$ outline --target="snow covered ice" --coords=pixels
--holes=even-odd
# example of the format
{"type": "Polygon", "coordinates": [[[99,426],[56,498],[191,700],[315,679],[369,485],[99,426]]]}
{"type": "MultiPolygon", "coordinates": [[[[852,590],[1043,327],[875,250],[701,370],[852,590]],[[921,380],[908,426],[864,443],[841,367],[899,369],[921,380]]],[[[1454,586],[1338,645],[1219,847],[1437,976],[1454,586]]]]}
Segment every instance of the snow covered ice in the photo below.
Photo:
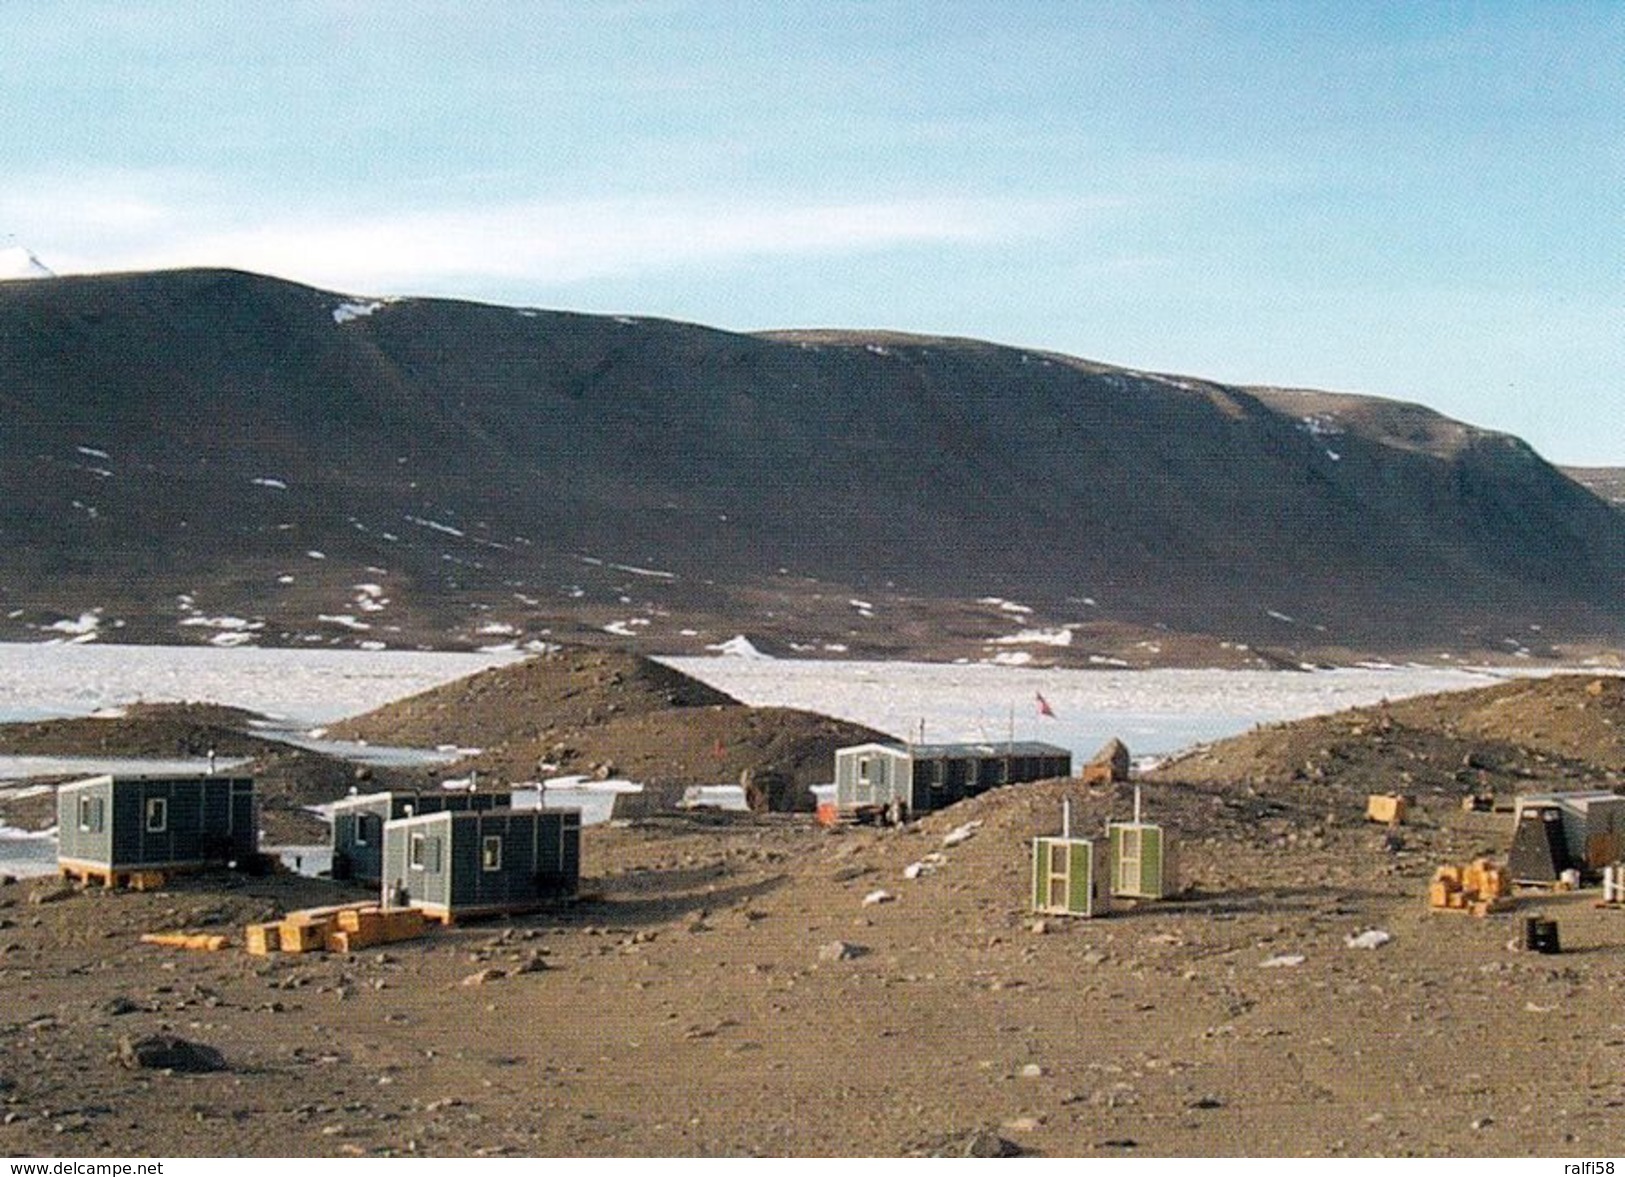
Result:
{"type": "Polygon", "coordinates": [[[517,660],[521,655],[394,651],[374,652],[283,649],[0,643],[0,720],[29,720],[49,717],[87,715],[102,708],[136,702],[217,702],[260,712],[299,726],[311,726],[366,712],[383,704],[488,668],[517,660]]]}

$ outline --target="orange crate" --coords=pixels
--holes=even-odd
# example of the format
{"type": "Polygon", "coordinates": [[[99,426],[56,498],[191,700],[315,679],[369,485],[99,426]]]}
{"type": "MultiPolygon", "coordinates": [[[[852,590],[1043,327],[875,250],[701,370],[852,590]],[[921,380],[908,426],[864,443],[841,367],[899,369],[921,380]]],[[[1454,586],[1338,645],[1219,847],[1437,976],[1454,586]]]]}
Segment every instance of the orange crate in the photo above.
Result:
{"type": "Polygon", "coordinates": [[[280,926],[274,922],[265,924],[250,924],[245,927],[245,946],[248,953],[255,955],[265,955],[280,950],[280,926]]]}
{"type": "Polygon", "coordinates": [[[412,939],[422,935],[426,927],[426,922],[423,912],[415,908],[394,909],[383,914],[383,942],[412,939]]]}

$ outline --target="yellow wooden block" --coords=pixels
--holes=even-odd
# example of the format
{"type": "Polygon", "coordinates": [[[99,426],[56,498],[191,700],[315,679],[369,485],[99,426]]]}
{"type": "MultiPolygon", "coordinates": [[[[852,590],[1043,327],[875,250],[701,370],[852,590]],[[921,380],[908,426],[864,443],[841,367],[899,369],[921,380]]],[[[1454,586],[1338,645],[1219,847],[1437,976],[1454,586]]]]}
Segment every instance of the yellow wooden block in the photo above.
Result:
{"type": "Polygon", "coordinates": [[[325,946],[325,933],[331,926],[330,921],[324,919],[305,922],[286,920],[279,925],[279,937],[281,950],[290,953],[299,953],[322,950],[325,946]]]}
{"type": "Polygon", "coordinates": [[[251,955],[265,955],[280,950],[280,942],[279,925],[274,923],[250,924],[245,927],[245,948],[251,955]]]}
{"type": "Polygon", "coordinates": [[[376,942],[382,939],[386,933],[387,925],[387,916],[381,909],[377,908],[348,910],[337,914],[337,927],[348,932],[359,934],[376,942]]]}
{"type": "Polygon", "coordinates": [[[140,936],[141,942],[154,945],[204,951],[219,951],[226,946],[226,937],[217,934],[171,933],[145,933],[140,936]]]}
{"type": "Polygon", "coordinates": [[[1366,816],[1369,820],[1387,824],[1403,821],[1406,814],[1407,806],[1406,800],[1403,796],[1388,794],[1376,794],[1368,796],[1366,816]]]}

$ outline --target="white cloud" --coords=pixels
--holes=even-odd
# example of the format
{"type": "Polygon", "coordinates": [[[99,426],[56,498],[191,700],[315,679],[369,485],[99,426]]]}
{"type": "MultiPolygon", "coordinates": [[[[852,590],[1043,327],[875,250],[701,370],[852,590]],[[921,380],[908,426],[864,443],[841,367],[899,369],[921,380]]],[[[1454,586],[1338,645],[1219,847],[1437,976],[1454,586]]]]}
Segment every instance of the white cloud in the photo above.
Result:
{"type": "Polygon", "coordinates": [[[693,196],[508,202],[476,207],[404,210],[339,201],[319,206],[265,208],[201,179],[139,174],[33,182],[0,196],[0,222],[26,227],[22,234],[57,272],[155,269],[186,266],[225,266],[269,273],[339,290],[430,292],[438,283],[520,279],[552,284],[758,258],[870,252],[923,244],[971,244],[1031,235],[1071,219],[1083,204],[966,198],[917,198],[819,201],[693,196]]]}

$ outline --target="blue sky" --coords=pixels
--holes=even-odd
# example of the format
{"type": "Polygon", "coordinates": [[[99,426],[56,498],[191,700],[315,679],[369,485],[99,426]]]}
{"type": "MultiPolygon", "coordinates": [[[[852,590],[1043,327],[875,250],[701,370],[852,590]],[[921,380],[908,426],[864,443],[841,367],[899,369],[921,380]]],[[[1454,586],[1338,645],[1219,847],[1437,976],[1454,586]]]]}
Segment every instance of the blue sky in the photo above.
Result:
{"type": "Polygon", "coordinates": [[[50,3],[9,0],[0,54],[0,242],[24,243],[58,272],[229,264],[357,294],[438,294],[515,304],[674,317],[726,328],[877,327],[969,336],[1230,381],[1303,385],[1397,397],[1524,437],[1556,462],[1625,466],[1625,3],[981,3],[681,3],[50,3]]]}

